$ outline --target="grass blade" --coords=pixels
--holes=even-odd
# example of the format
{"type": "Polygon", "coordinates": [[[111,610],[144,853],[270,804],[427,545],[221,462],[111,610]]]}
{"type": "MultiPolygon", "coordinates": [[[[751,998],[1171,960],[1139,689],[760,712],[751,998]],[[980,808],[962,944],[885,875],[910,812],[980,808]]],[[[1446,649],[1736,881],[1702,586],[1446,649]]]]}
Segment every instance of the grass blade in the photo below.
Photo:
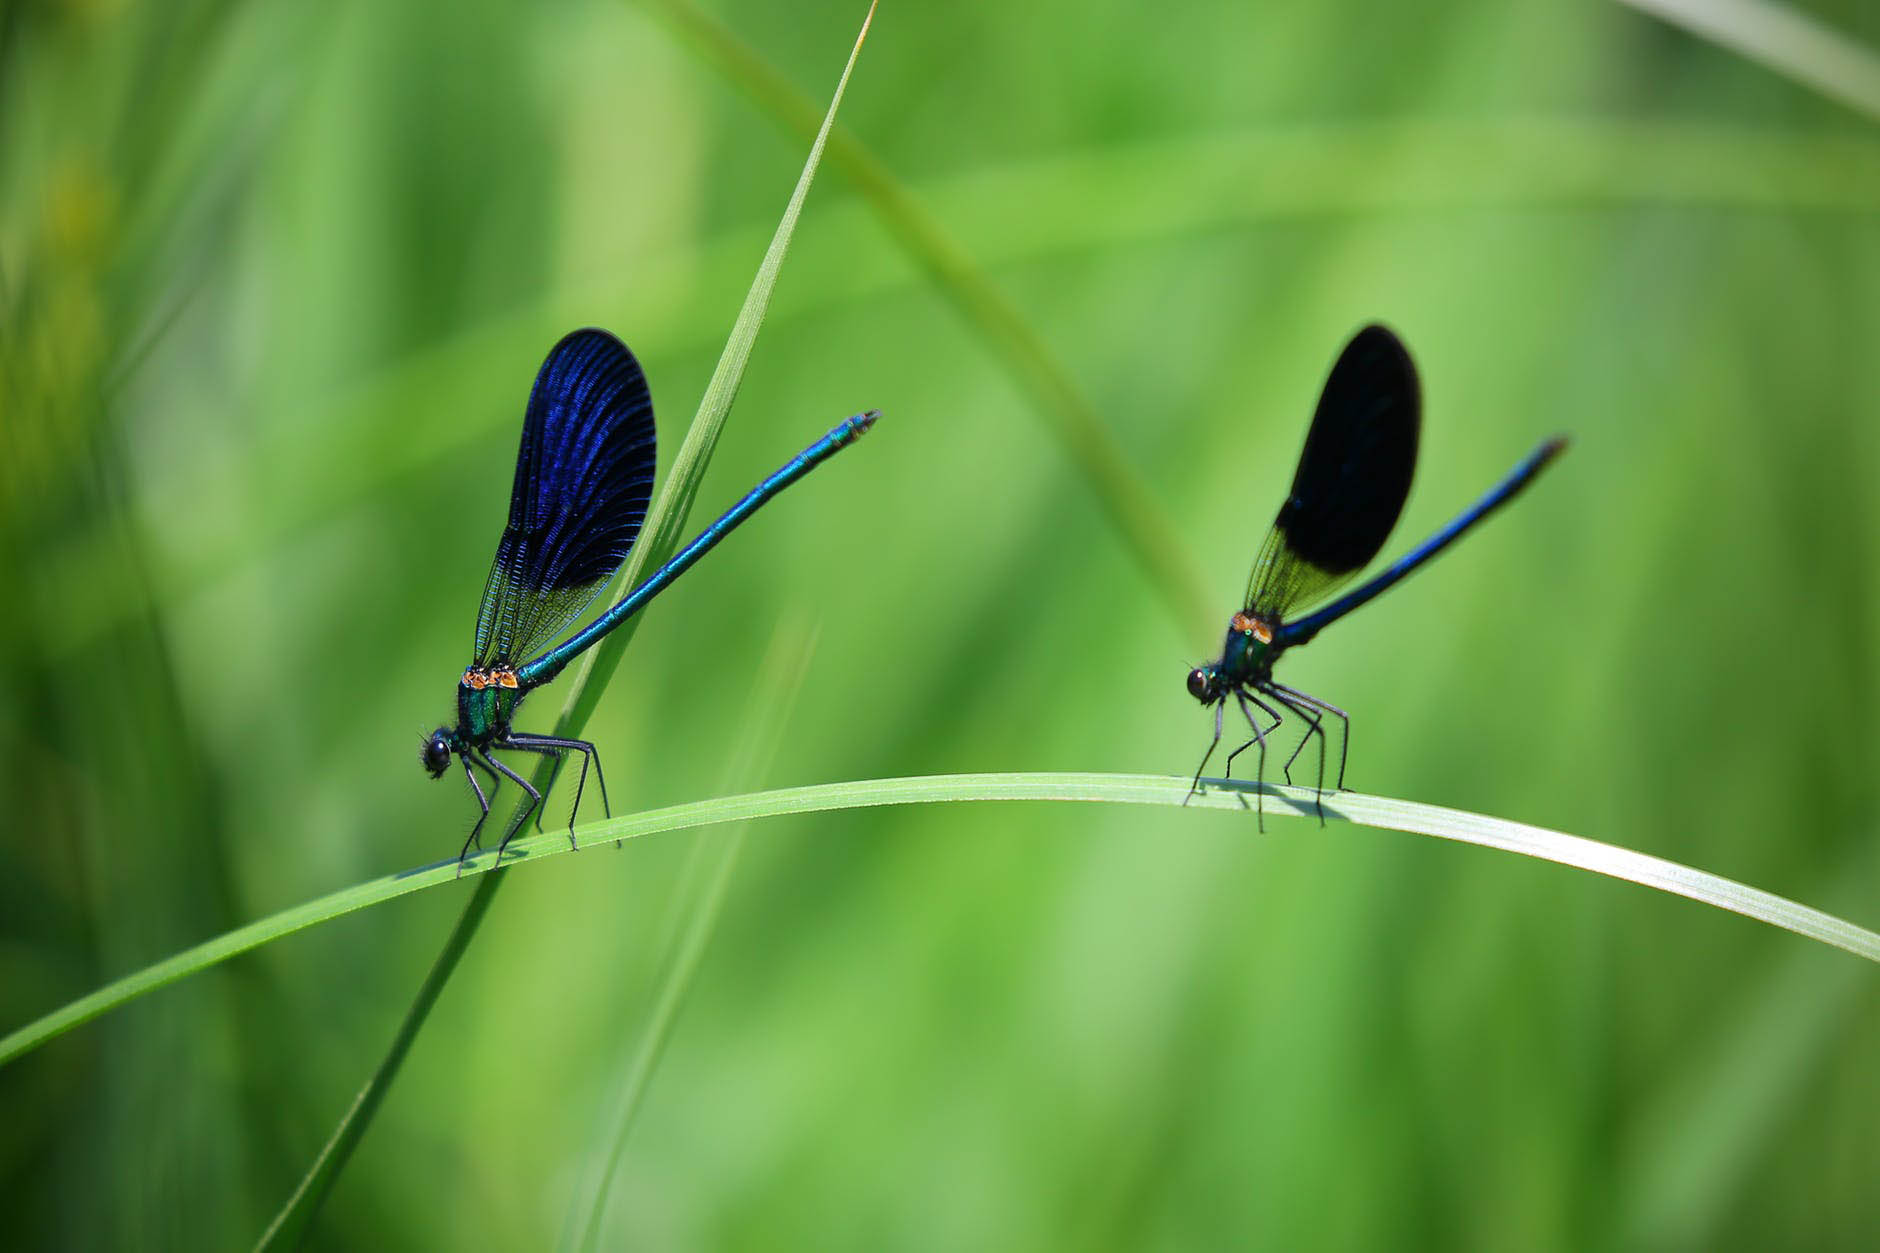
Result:
{"type": "MultiPolygon", "coordinates": [[[[734,326],[688,435],[649,514],[641,539],[612,586],[631,587],[650,562],[662,561],[672,553],[736,392],[823,150],[823,146],[864,41],[873,12],[871,4],[815,143],[734,326]]],[[[286,1204],[260,1238],[257,1248],[275,1248],[296,1240],[317,1211],[369,1125],[422,1026],[485,916],[507,870],[499,870],[482,877],[402,1022],[386,1054],[286,1204]]],[[[578,735],[638,623],[632,620],[588,652],[577,668],[555,730],[559,736],[578,735]]],[[[546,761],[533,777],[538,790],[545,785],[550,765],[546,761]]]]}
{"type": "MultiPolygon", "coordinates": [[[[1516,822],[1408,801],[1341,791],[1327,800],[1327,821],[1424,835],[1528,856],[1628,881],[1725,909],[1880,964],[1880,935],[1840,918],[1720,876],[1601,842],[1516,822]]],[[[576,828],[586,844],[767,817],[884,806],[957,802],[1091,802],[1161,806],[1183,811],[1189,780],[1186,776],[1070,773],[1012,773],[922,776],[833,783],[721,797],[627,815],[576,828]]],[[[453,881],[457,863],[449,859],[354,886],[238,929],[130,975],[0,1039],[0,1064],[139,996],[283,936],[369,905],[453,881]]],[[[1312,789],[1216,782],[1184,807],[1249,812],[1256,790],[1292,809],[1267,805],[1268,816],[1312,817],[1312,789]]],[[[505,858],[506,869],[570,852],[565,831],[516,839],[505,858]]],[[[484,874],[492,857],[484,853],[465,873],[484,874]]]]}
{"type": "MultiPolygon", "coordinates": [[[[655,560],[662,561],[678,546],[679,534],[741,381],[755,338],[768,311],[776,279],[874,15],[875,5],[871,3],[795,188],[701,400],[699,408],[642,536],[620,575],[620,587],[631,587],[655,560]]],[[[599,685],[589,692],[590,678],[605,683],[637,628],[638,618],[629,620],[584,656],[561,717],[583,724],[599,698],[599,685]]]]}
{"type": "Polygon", "coordinates": [[[1872,118],[1880,120],[1880,56],[1792,6],[1757,0],[1620,0],[1627,5],[1729,49],[1775,73],[1787,77],[1872,118]]]}

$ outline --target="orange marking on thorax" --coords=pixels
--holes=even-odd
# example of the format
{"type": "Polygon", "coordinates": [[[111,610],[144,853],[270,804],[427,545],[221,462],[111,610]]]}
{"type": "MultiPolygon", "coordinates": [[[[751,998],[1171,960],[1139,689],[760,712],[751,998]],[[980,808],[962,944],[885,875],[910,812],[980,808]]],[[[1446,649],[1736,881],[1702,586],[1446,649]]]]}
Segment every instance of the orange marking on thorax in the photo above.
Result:
{"type": "Polygon", "coordinates": [[[1273,631],[1271,626],[1259,618],[1243,613],[1236,613],[1231,620],[1231,628],[1244,634],[1251,635],[1263,644],[1270,644],[1273,639],[1273,631]]]}
{"type": "Polygon", "coordinates": [[[461,682],[463,686],[479,691],[491,687],[500,687],[514,690],[519,688],[519,681],[514,669],[483,669],[472,667],[464,672],[461,682]]]}

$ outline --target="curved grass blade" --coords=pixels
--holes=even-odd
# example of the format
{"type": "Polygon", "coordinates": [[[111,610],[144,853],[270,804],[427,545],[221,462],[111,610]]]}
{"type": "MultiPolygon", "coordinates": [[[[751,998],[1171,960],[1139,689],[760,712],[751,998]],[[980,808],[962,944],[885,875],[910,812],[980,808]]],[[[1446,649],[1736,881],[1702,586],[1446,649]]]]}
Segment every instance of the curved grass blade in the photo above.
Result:
{"type": "MultiPolygon", "coordinates": [[[[872,5],[856,39],[812,150],[734,326],[694,421],[646,521],[640,543],[615,577],[614,585],[631,586],[651,561],[663,562],[672,553],[741,378],[830,129],[863,44],[874,9],[872,5]]],[[[482,921],[507,870],[482,876],[444,947],[400,1025],[389,1050],[292,1195],[258,1242],[257,1248],[281,1247],[305,1229],[362,1137],[417,1034],[482,921]]],[[[598,701],[600,692],[638,623],[632,620],[586,654],[570,684],[569,693],[555,728],[557,736],[576,737],[598,701]]],[[[533,782],[539,791],[548,779],[548,764],[535,772],[533,782]]]]}
{"type": "MultiPolygon", "coordinates": [[[[1472,844],[1579,868],[1709,904],[1880,963],[1880,935],[1840,918],[1720,876],[1601,842],[1516,822],[1403,800],[1340,791],[1325,805],[1325,819],[1472,844]]],[[[874,807],[951,802],[1023,801],[1117,803],[1182,808],[1191,781],[1185,776],[1076,773],[1010,773],[905,777],[815,785],[708,799],[614,818],[575,828],[585,845],[758,818],[874,807]]],[[[130,975],[0,1039],[0,1065],[139,996],[296,931],[394,897],[452,881],[458,862],[449,858],[337,892],[218,937],[130,975]]],[[[1213,781],[1185,807],[1250,812],[1256,790],[1285,804],[1269,813],[1314,818],[1314,789],[1213,781]]],[[[490,854],[480,855],[464,872],[496,879],[517,866],[570,852],[565,830],[519,838],[510,845],[503,870],[489,876],[490,854]]]]}

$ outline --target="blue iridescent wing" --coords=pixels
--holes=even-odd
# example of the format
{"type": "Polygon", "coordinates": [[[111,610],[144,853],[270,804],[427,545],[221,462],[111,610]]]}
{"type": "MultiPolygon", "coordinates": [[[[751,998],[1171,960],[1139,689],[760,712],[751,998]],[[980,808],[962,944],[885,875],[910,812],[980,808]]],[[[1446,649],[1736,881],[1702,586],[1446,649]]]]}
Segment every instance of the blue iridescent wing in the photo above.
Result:
{"type": "Polygon", "coordinates": [[[1420,394],[1415,367],[1403,343],[1387,328],[1373,323],[1357,333],[1340,354],[1323,389],[1289,494],[1264,542],[1249,581],[1244,611],[1271,623],[1285,621],[1291,610],[1321,599],[1353,577],[1376,556],[1402,512],[1414,473],[1420,433],[1420,394]]]}
{"type": "Polygon", "coordinates": [[[520,444],[508,520],[491,569],[476,629],[474,666],[519,666],[570,624],[618,569],[636,540],[649,503],[656,462],[656,437],[649,391],[641,368],[625,345],[606,331],[584,328],[567,335],[548,353],[531,393],[520,444]]]}

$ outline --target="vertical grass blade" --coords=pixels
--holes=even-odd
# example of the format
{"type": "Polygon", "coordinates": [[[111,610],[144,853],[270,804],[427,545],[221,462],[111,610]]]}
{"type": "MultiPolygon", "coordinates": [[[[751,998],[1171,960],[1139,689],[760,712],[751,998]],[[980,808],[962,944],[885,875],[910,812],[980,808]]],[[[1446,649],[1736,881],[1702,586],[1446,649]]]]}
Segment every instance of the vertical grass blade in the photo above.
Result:
{"type": "MultiPolygon", "coordinates": [[[[737,391],[757,334],[767,314],[775,282],[876,9],[871,2],[795,188],[742,307],[667,480],[650,513],[642,538],[620,573],[618,587],[633,587],[645,570],[666,559],[676,548],[690,507],[737,391]]],[[[582,725],[598,700],[600,687],[588,690],[591,678],[603,686],[638,627],[638,618],[629,620],[584,656],[564,706],[562,718],[582,725]]]]}
{"type": "Polygon", "coordinates": [[[374,1117],[418,1033],[486,913],[503,872],[484,875],[426,977],[386,1053],[290,1197],[257,1242],[257,1249],[298,1247],[306,1229],[374,1117]]]}
{"type": "MultiPolygon", "coordinates": [[[[734,326],[692,426],[651,509],[640,541],[613,586],[631,586],[650,562],[663,562],[673,550],[742,376],[826,140],[875,11],[871,3],[811,152],[734,326]]],[[[462,914],[401,1023],[390,1048],[298,1186],[257,1243],[260,1249],[291,1247],[316,1214],[372,1120],[422,1026],[485,916],[508,870],[498,869],[481,875],[462,914]]],[[[586,722],[637,623],[631,621],[588,653],[570,680],[569,694],[555,728],[558,735],[575,736],[586,722]]],[[[538,790],[547,779],[547,763],[533,776],[538,790]]]]}

